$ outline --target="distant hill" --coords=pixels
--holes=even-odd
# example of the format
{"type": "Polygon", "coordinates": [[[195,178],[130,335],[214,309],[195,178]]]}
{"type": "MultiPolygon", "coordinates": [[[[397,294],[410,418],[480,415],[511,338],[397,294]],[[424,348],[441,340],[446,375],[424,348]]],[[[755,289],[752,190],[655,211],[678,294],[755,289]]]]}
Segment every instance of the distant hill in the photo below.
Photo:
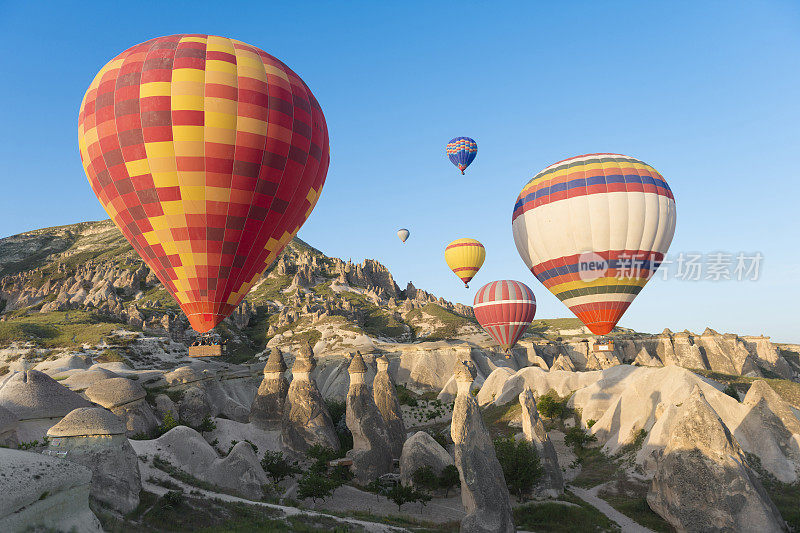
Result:
{"type": "MultiPolygon", "coordinates": [[[[0,346],[26,342],[49,350],[102,344],[117,328],[166,335],[178,342],[186,342],[194,336],[181,310],[110,220],[39,229],[0,240],[0,346]]],[[[357,264],[328,256],[296,237],[276,262],[264,274],[234,314],[217,329],[229,339],[237,358],[243,359],[263,350],[267,343],[278,336],[293,344],[305,340],[315,343],[320,337],[320,327],[327,325],[372,338],[403,342],[449,339],[481,332],[468,305],[454,304],[408,284],[402,290],[386,267],[373,259],[357,264]]],[[[562,330],[578,335],[587,333],[578,319],[537,320],[531,327],[530,336],[555,339],[562,330]]]]}

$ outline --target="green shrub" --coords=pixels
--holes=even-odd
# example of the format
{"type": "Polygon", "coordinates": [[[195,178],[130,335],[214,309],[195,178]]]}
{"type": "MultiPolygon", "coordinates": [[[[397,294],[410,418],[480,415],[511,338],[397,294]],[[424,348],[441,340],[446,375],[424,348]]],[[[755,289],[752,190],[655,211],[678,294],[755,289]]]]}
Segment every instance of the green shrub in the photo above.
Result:
{"type": "Polygon", "coordinates": [[[552,389],[540,397],[537,403],[537,409],[542,416],[550,419],[563,418],[568,411],[567,405],[568,397],[562,398],[552,389]]]}
{"type": "Polygon", "coordinates": [[[402,385],[397,385],[396,389],[398,400],[401,405],[406,405],[412,407],[416,407],[418,404],[417,400],[415,396],[409,389],[402,385]]]}
{"type": "Polygon", "coordinates": [[[261,461],[261,465],[264,470],[273,481],[277,484],[285,478],[297,473],[300,471],[296,464],[288,461],[280,451],[273,452],[268,450],[265,453],[261,461]]]}
{"type": "Polygon", "coordinates": [[[505,480],[510,492],[521,498],[530,493],[538,479],[542,476],[543,472],[539,457],[534,447],[530,442],[523,440],[517,442],[511,437],[495,439],[494,443],[496,454],[502,468],[505,480]]]}
{"type": "Polygon", "coordinates": [[[322,474],[327,471],[328,462],[337,458],[341,455],[332,449],[333,448],[323,446],[319,444],[315,444],[306,451],[306,456],[313,461],[313,463],[310,469],[322,474]]]}
{"type": "Polygon", "coordinates": [[[344,401],[331,400],[327,400],[325,403],[329,413],[333,422],[334,428],[338,425],[341,419],[345,416],[346,412],[346,405],[344,401]]]}
{"type": "Polygon", "coordinates": [[[179,507],[184,503],[184,496],[182,492],[177,490],[171,490],[164,494],[162,498],[164,505],[164,507],[172,509],[179,507]]]}
{"type": "MultiPolygon", "coordinates": [[[[210,415],[206,415],[198,426],[193,428],[197,431],[201,433],[206,432],[210,432],[216,429],[216,423],[211,419],[210,415]]],[[[254,447],[257,450],[258,449],[254,447]]]]}
{"type": "Polygon", "coordinates": [[[589,419],[586,423],[586,425],[589,429],[590,428],[596,423],[596,420],[592,419],[589,419]]]}
{"type": "Polygon", "coordinates": [[[438,487],[445,490],[445,497],[447,497],[450,489],[457,485],[460,485],[460,477],[458,469],[455,465],[446,465],[441,472],[438,479],[438,487]]]}
{"type": "Polygon", "coordinates": [[[572,427],[567,430],[564,439],[565,445],[575,448],[585,448],[586,445],[597,440],[596,436],[585,431],[579,427],[572,427]]]}
{"type": "Polygon", "coordinates": [[[171,411],[167,411],[165,414],[161,425],[157,426],[155,433],[156,438],[166,433],[175,427],[177,427],[179,424],[175,419],[171,411]]]}

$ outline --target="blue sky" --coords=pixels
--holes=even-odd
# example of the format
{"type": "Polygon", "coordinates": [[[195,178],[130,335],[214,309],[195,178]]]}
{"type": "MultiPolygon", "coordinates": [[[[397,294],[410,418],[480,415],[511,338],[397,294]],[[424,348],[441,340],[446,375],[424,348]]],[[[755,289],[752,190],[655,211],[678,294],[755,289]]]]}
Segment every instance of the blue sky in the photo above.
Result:
{"type": "Polygon", "coordinates": [[[79,160],[76,137],[77,110],[88,83],[104,63],[129,46],[160,35],[197,32],[225,35],[259,46],[284,61],[306,81],[323,107],[330,130],[332,162],[321,200],[299,236],[329,255],[356,260],[376,258],[388,266],[402,288],[407,281],[452,300],[470,304],[476,288],[492,279],[517,279],[531,286],[539,302],[538,318],[572,316],[527,270],[514,247],[510,219],[516,196],[530,177],[552,162],[587,152],[617,151],[646,161],[665,175],[677,199],[678,225],[670,253],[760,252],[764,257],[758,282],[651,280],[619,324],[645,331],[713,328],[743,334],[766,334],[785,342],[800,342],[800,269],[797,160],[800,117],[800,4],[793,1],[735,2],[441,2],[368,3],[364,2],[158,2],[41,3],[0,1],[2,128],[0,132],[0,236],[106,216],[90,189],[79,160]],[[480,239],[487,248],[487,261],[468,292],[444,264],[443,247],[462,235],[480,239]],[[463,178],[445,157],[443,145],[454,135],[472,136],[479,144],[479,155],[463,178]],[[403,246],[394,234],[400,226],[411,229],[411,239],[403,246]]]}

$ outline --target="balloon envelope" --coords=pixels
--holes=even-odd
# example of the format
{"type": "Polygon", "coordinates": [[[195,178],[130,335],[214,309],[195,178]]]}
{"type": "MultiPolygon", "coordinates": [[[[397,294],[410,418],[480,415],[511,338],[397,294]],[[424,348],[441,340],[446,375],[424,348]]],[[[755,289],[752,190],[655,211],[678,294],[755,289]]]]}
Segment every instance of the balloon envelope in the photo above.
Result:
{"type": "Polygon", "coordinates": [[[534,176],[522,190],[514,207],[512,222],[514,239],[520,256],[538,280],[566,305],[596,336],[609,333],[661,263],[673,238],[676,220],[676,207],[672,192],[664,178],[652,167],[634,158],[618,154],[586,154],[555,163],[534,176]]]}
{"type": "Polygon", "coordinates": [[[531,289],[523,283],[511,280],[500,280],[486,284],[478,290],[474,298],[473,308],[476,319],[487,333],[495,340],[504,351],[509,352],[529,326],[535,315],[536,309],[536,302],[535,297],[531,289]]]}
{"type": "Polygon", "coordinates": [[[400,239],[404,244],[410,235],[410,231],[404,228],[399,230],[398,230],[397,234],[400,239]]]}
{"type": "Polygon", "coordinates": [[[477,155],[477,143],[472,139],[468,137],[456,137],[449,141],[446,148],[446,152],[451,162],[464,174],[465,169],[470,165],[477,155]]]}
{"type": "Polygon", "coordinates": [[[462,238],[453,241],[446,246],[445,253],[445,259],[448,265],[455,274],[464,282],[468,289],[468,283],[480,269],[485,259],[485,248],[479,241],[469,238],[462,238]]]}
{"type": "Polygon", "coordinates": [[[115,224],[181,306],[196,331],[207,332],[233,311],[267,267],[299,230],[318,200],[327,172],[329,161],[328,133],[322,110],[307,86],[290,68],[262,50],[242,42],[218,36],[190,34],[156,38],[126,50],[104,66],[89,86],[80,108],[78,134],[81,158],[92,188],[115,224]]]}

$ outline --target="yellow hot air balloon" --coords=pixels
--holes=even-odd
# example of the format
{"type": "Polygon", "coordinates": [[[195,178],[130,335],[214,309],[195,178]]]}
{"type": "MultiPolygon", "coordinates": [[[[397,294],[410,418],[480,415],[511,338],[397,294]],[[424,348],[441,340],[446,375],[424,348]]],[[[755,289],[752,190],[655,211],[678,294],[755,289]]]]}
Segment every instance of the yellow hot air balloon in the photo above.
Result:
{"type": "Polygon", "coordinates": [[[481,267],[485,258],[485,249],[483,245],[475,239],[469,238],[461,238],[453,241],[446,246],[445,251],[445,259],[448,265],[451,269],[464,283],[466,288],[468,288],[468,283],[475,275],[481,267]]]}

